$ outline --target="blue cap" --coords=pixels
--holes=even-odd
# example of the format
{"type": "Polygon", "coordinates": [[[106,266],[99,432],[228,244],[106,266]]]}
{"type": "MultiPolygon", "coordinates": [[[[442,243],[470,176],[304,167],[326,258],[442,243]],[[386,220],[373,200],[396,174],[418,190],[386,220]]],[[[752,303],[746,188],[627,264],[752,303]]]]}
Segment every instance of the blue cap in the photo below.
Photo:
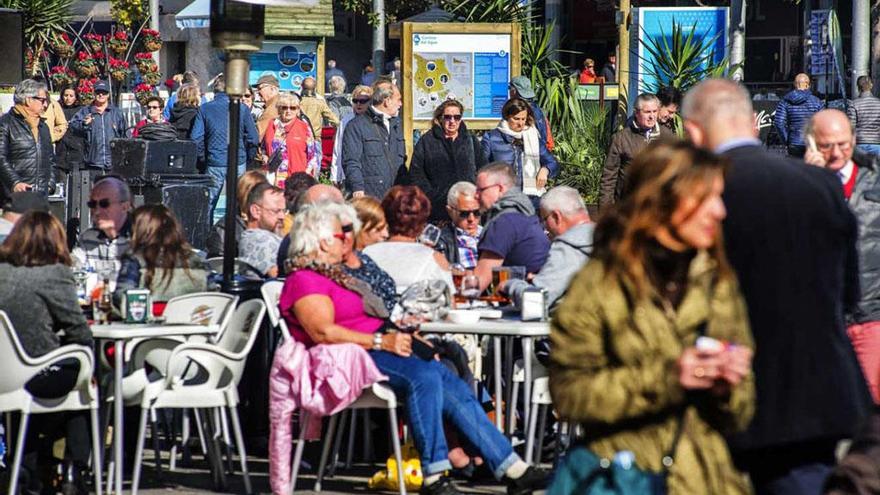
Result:
{"type": "Polygon", "coordinates": [[[96,92],[101,91],[109,93],[110,89],[108,84],[106,81],[100,80],[95,83],[94,87],[94,91],[96,92]]]}

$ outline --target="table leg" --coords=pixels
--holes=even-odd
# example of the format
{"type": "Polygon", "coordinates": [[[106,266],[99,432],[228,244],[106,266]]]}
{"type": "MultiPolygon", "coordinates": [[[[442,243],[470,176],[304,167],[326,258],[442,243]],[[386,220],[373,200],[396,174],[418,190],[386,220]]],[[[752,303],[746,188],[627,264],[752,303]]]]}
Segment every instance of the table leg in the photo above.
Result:
{"type": "Polygon", "coordinates": [[[116,493],[123,494],[122,484],[123,462],[123,412],[124,408],[122,392],[123,368],[123,340],[114,340],[114,360],[115,364],[114,375],[114,442],[115,480],[116,493]]]}
{"type": "Polygon", "coordinates": [[[502,354],[501,349],[501,336],[493,336],[493,350],[494,372],[494,382],[495,388],[494,392],[495,398],[494,402],[495,410],[495,424],[499,431],[503,431],[503,427],[501,406],[503,395],[502,390],[501,367],[501,358],[502,354]]]}
{"type": "Polygon", "coordinates": [[[513,385],[514,363],[514,337],[505,336],[504,367],[504,383],[507,388],[505,395],[506,399],[506,415],[507,435],[512,437],[515,431],[515,426],[517,410],[517,404],[513,403],[513,385]]]}
{"type": "Polygon", "coordinates": [[[528,430],[530,412],[532,383],[532,365],[533,339],[530,337],[523,337],[522,342],[524,377],[524,394],[523,398],[524,406],[524,430],[528,430]]]}

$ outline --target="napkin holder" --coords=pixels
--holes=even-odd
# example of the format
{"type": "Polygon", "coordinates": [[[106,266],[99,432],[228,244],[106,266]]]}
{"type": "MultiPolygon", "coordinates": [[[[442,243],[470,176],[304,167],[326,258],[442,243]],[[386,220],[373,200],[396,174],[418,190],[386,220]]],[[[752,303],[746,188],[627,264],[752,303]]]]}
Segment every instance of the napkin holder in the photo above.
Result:
{"type": "Polygon", "coordinates": [[[547,304],[547,292],[544,288],[530,287],[523,291],[521,298],[521,319],[524,321],[546,321],[548,317],[547,304]]]}

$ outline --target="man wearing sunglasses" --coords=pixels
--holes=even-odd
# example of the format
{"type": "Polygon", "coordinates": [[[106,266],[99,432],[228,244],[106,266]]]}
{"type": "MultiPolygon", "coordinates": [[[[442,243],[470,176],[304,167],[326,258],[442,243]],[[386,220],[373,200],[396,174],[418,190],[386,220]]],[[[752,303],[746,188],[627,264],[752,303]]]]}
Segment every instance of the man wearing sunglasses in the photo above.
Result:
{"type": "Polygon", "coordinates": [[[55,165],[50,131],[46,123],[40,117],[46,106],[48,99],[47,89],[44,84],[27,78],[16,87],[13,97],[15,105],[11,110],[0,118],[0,186],[0,204],[14,192],[32,190],[46,196],[49,192],[55,165]]]}
{"type": "Polygon", "coordinates": [[[85,137],[86,147],[84,158],[85,163],[89,168],[106,171],[111,169],[111,158],[110,141],[115,138],[123,138],[127,136],[127,123],[121,111],[109,102],[109,86],[107,82],[99,80],[94,86],[95,98],[94,102],[90,105],[83,107],[71,120],[69,127],[75,134],[85,137]]]}
{"type": "Polygon", "coordinates": [[[102,277],[115,281],[121,265],[120,259],[128,247],[131,229],[129,215],[131,208],[131,191],[124,181],[112,176],[100,179],[93,185],[87,205],[90,210],[92,227],[82,232],[72,254],[78,265],[93,269],[102,277]]]}
{"type": "Polygon", "coordinates": [[[450,264],[459,264],[469,270],[476,268],[478,255],[477,246],[482,230],[480,205],[476,198],[476,186],[472,183],[465,181],[454,183],[449,189],[446,200],[446,210],[451,220],[449,224],[441,230],[440,238],[435,248],[439,252],[443,253],[450,264]]]}

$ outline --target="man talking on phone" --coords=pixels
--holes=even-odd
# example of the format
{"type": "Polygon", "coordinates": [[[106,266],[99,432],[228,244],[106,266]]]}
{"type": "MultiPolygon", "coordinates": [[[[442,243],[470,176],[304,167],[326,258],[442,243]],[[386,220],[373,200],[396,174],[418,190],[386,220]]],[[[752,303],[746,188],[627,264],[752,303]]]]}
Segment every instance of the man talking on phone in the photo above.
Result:
{"type": "Polygon", "coordinates": [[[875,402],[880,401],[880,279],[875,268],[880,261],[880,252],[876,249],[880,238],[880,181],[876,156],[856,148],[856,139],[850,119],[840,110],[828,109],[816,113],[809,121],[804,132],[808,147],[804,158],[807,163],[830,170],[840,179],[844,195],[859,225],[856,246],[858,256],[860,299],[847,314],[847,332],[855,350],[875,402]]]}
{"type": "Polygon", "coordinates": [[[34,191],[44,196],[48,196],[54,170],[54,154],[49,128],[40,116],[47,106],[48,94],[45,84],[27,78],[16,86],[13,97],[15,105],[11,110],[0,118],[0,186],[0,205],[9,198],[13,192],[34,191]]]}

